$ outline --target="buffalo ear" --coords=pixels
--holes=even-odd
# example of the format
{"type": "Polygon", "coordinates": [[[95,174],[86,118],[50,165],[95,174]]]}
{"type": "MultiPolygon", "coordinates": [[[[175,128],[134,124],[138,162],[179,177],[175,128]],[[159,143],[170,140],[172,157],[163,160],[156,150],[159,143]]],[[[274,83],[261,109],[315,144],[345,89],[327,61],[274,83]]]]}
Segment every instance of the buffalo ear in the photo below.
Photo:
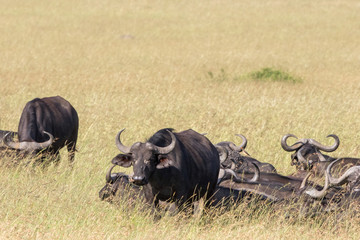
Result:
{"type": "Polygon", "coordinates": [[[127,168],[131,166],[132,164],[132,158],[130,155],[120,154],[119,154],[110,161],[113,163],[113,164],[121,166],[127,168]]]}
{"type": "Polygon", "coordinates": [[[159,157],[159,162],[156,166],[157,169],[161,169],[169,167],[172,165],[172,160],[171,160],[166,156],[161,156],[163,157],[159,157]]]}

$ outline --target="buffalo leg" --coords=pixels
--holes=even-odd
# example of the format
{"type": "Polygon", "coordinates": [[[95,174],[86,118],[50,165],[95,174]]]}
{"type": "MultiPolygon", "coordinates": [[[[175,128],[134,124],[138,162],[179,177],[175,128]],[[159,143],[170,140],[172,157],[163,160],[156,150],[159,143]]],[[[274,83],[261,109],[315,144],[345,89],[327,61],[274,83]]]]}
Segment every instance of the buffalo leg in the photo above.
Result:
{"type": "Polygon", "coordinates": [[[68,153],[69,163],[71,165],[73,164],[75,155],[76,147],[76,142],[70,142],[67,146],[68,153]]]}

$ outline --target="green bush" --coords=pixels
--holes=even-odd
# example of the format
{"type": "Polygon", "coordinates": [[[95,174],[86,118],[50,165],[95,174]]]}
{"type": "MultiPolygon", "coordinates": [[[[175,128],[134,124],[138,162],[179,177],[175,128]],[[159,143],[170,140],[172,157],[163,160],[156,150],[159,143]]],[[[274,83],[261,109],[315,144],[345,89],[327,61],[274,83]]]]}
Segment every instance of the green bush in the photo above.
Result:
{"type": "Polygon", "coordinates": [[[264,68],[260,70],[252,72],[249,74],[250,78],[254,80],[267,81],[279,81],[296,83],[298,82],[302,82],[302,79],[297,77],[292,76],[288,73],[283,71],[270,68],[264,68]]]}
{"type": "Polygon", "coordinates": [[[251,80],[262,81],[266,81],[285,82],[298,83],[303,81],[301,78],[293,76],[288,73],[284,71],[271,68],[263,68],[260,70],[251,72],[247,74],[241,75],[233,75],[228,73],[222,68],[221,68],[219,73],[215,73],[211,71],[208,71],[207,74],[210,79],[214,81],[220,82],[229,81],[245,81],[250,79],[251,80]]]}

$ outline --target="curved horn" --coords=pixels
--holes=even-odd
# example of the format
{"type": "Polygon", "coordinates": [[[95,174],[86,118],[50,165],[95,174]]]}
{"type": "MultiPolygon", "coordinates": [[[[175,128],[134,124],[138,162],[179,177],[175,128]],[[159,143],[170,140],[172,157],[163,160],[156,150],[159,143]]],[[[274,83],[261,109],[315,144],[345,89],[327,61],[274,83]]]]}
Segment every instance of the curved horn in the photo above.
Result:
{"type": "Polygon", "coordinates": [[[291,146],[288,145],[287,142],[286,142],[289,137],[293,137],[297,139],[298,139],[295,135],[291,134],[287,134],[283,136],[281,140],[281,145],[284,150],[289,152],[294,151],[300,148],[304,143],[303,141],[299,141],[294,144],[291,146]]]}
{"type": "Polygon", "coordinates": [[[45,131],[42,132],[49,136],[49,140],[40,143],[38,142],[32,141],[34,142],[21,142],[15,143],[12,138],[11,133],[7,133],[4,138],[4,140],[3,140],[5,145],[11,148],[21,150],[38,150],[43,149],[48,147],[53,143],[54,139],[53,135],[45,131]]]}
{"type": "Polygon", "coordinates": [[[225,169],[220,168],[219,171],[218,178],[218,182],[217,183],[219,184],[221,182],[225,175],[225,169]]]}
{"type": "Polygon", "coordinates": [[[302,164],[306,164],[307,167],[307,160],[303,157],[302,153],[302,149],[298,150],[300,151],[297,151],[296,155],[298,159],[298,162],[302,164]]]}
{"type": "Polygon", "coordinates": [[[171,131],[167,130],[171,137],[172,141],[169,145],[165,147],[161,147],[157,146],[154,145],[155,149],[156,150],[158,154],[167,154],[171,152],[175,147],[176,142],[176,138],[174,134],[171,131]]]}
{"type": "Polygon", "coordinates": [[[241,145],[237,146],[234,144],[233,143],[229,144],[229,146],[233,151],[237,151],[239,152],[243,151],[246,147],[247,143],[247,141],[246,137],[241,134],[235,134],[236,136],[241,137],[243,142],[242,143],[241,145]]]}
{"type": "Polygon", "coordinates": [[[316,152],[318,157],[320,161],[320,162],[324,162],[325,161],[326,162],[327,161],[323,154],[317,149],[315,149],[315,153],[316,152]]]}
{"type": "Polygon", "coordinates": [[[120,139],[120,136],[121,134],[125,129],[126,128],[122,129],[121,131],[120,130],[116,136],[116,145],[118,149],[122,152],[126,154],[130,153],[131,147],[126,147],[128,146],[123,145],[120,139]]]}
{"type": "Polygon", "coordinates": [[[233,170],[229,169],[219,169],[223,171],[220,172],[224,175],[222,175],[222,179],[226,180],[227,179],[232,179],[230,178],[234,179],[235,182],[242,182],[242,181],[233,170]]]}
{"type": "Polygon", "coordinates": [[[305,187],[307,183],[307,181],[312,174],[312,172],[309,172],[305,177],[302,182],[299,189],[301,189],[305,188],[305,187]]]}
{"type": "Polygon", "coordinates": [[[232,161],[230,168],[232,170],[236,170],[236,164],[233,162],[232,161]]]}
{"type": "Polygon", "coordinates": [[[260,171],[258,167],[255,163],[251,163],[255,166],[255,171],[254,176],[249,180],[244,179],[246,178],[241,178],[231,169],[219,169],[223,171],[221,171],[221,180],[224,180],[232,178],[234,182],[240,183],[247,182],[256,182],[259,180],[260,176],[260,171]]]}
{"type": "Polygon", "coordinates": [[[111,173],[112,169],[117,165],[113,164],[115,165],[111,166],[107,172],[106,177],[106,183],[111,183],[112,179],[111,177],[111,173]]]}
{"type": "Polygon", "coordinates": [[[309,139],[309,143],[313,145],[323,151],[327,152],[331,152],[335,151],[338,147],[340,143],[339,137],[334,134],[331,134],[326,137],[331,137],[335,139],[335,143],[331,146],[326,146],[320,143],[313,139],[309,139]]]}
{"type": "Polygon", "coordinates": [[[239,183],[248,182],[246,179],[240,178],[238,176],[232,169],[220,169],[223,170],[224,175],[223,173],[222,179],[226,180],[227,179],[231,179],[235,182],[239,183]]]}
{"type": "Polygon", "coordinates": [[[337,159],[333,161],[327,166],[326,171],[327,176],[328,174],[330,184],[335,185],[339,184],[340,181],[339,181],[341,177],[338,179],[333,178],[331,174],[331,169],[333,165],[337,162],[339,162],[340,159],[337,159]]]}
{"type": "Polygon", "coordinates": [[[253,164],[255,168],[254,174],[253,178],[248,181],[250,182],[257,182],[259,180],[260,176],[260,170],[258,166],[253,162],[250,163],[253,164]]]}
{"type": "Polygon", "coordinates": [[[331,169],[332,167],[335,163],[340,161],[342,159],[337,159],[335,160],[329,164],[326,170],[326,174],[328,175],[329,179],[329,181],[331,185],[340,186],[348,182],[348,179],[350,175],[357,174],[357,176],[360,172],[360,166],[354,166],[347,169],[343,175],[338,178],[333,178],[331,174],[331,169]]]}
{"type": "Polygon", "coordinates": [[[227,152],[226,148],[223,147],[218,145],[215,145],[215,147],[217,150],[219,154],[220,163],[222,163],[227,159],[228,155],[228,150],[227,152]]]}
{"type": "Polygon", "coordinates": [[[319,199],[323,198],[326,194],[326,192],[329,187],[329,177],[326,171],[325,172],[325,184],[322,190],[320,191],[314,188],[310,188],[310,189],[305,191],[305,193],[309,195],[310,197],[314,198],[319,199]]]}

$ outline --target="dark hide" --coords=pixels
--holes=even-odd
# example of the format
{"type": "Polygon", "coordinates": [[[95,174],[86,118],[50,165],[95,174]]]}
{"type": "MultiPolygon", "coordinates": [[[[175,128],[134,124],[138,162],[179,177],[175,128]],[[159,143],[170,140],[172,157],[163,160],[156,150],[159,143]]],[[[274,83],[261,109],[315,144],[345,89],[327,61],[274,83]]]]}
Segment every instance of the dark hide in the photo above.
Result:
{"type": "Polygon", "coordinates": [[[315,165],[322,165],[323,162],[327,165],[324,167],[325,170],[328,163],[336,159],[329,156],[320,152],[320,150],[314,146],[308,143],[303,145],[300,149],[296,150],[296,152],[291,155],[291,165],[295,165],[298,171],[299,170],[308,170],[312,169],[315,165]],[[299,150],[306,161],[307,162],[304,162],[298,159],[298,154],[299,150]],[[323,160],[325,159],[326,161],[323,160]]]}
{"type": "Polygon", "coordinates": [[[283,199],[288,198],[295,196],[296,192],[293,187],[286,187],[280,184],[265,183],[259,184],[261,183],[256,183],[242,182],[244,183],[235,182],[231,180],[225,180],[225,181],[220,182],[219,187],[223,187],[236,190],[239,191],[243,191],[250,192],[254,194],[259,194],[265,196],[270,200],[275,201],[279,201],[283,199]]]}
{"type": "Polygon", "coordinates": [[[119,173],[111,174],[111,181],[104,186],[99,192],[99,196],[101,200],[110,201],[108,202],[113,202],[114,200],[127,198],[129,205],[139,200],[150,205],[152,204],[152,196],[151,189],[147,186],[139,186],[134,184],[130,182],[130,177],[124,173],[119,173]]]}
{"type": "Polygon", "coordinates": [[[224,186],[217,186],[217,187],[213,196],[209,199],[210,203],[210,205],[216,207],[225,206],[229,207],[234,206],[244,200],[248,200],[251,199],[259,201],[268,201],[270,202],[274,199],[271,197],[269,198],[268,196],[250,191],[234,189],[235,188],[231,188],[224,186]]]}
{"type": "MultiPolygon", "coordinates": [[[[303,178],[301,178],[290,176],[285,176],[280,174],[274,173],[261,173],[257,182],[262,183],[266,183],[266,184],[270,183],[275,184],[279,184],[287,187],[296,189],[300,188],[303,178]]],[[[254,174],[252,173],[245,173],[241,174],[238,174],[239,178],[246,179],[250,179],[252,178],[254,174]]]]}
{"type": "Polygon", "coordinates": [[[78,133],[79,121],[77,112],[69,102],[60,96],[53,97],[49,97],[40,99],[36,98],[26,104],[21,116],[18,128],[18,142],[37,142],[39,143],[47,141],[50,137],[43,132],[45,131],[53,135],[54,141],[48,148],[34,151],[25,149],[21,151],[25,154],[29,154],[34,155],[41,151],[41,153],[50,154],[54,156],[55,160],[59,160],[59,150],[66,146],[69,153],[69,162],[73,163],[78,133]]]}
{"type": "MultiPolygon", "coordinates": [[[[257,182],[235,182],[231,180],[225,180],[219,184],[219,187],[224,187],[232,189],[235,189],[239,191],[244,191],[259,195],[265,196],[269,201],[278,202],[286,200],[296,200],[303,196],[312,199],[303,193],[311,186],[308,184],[303,188],[295,188],[290,185],[285,185],[277,183],[267,182],[255,183],[257,182]]],[[[334,189],[327,194],[326,199],[332,199],[334,195],[338,193],[341,190],[338,188],[334,189]]],[[[321,190],[323,187],[319,185],[315,185],[311,187],[313,187],[316,189],[321,190]]]]}
{"type": "MultiPolygon", "coordinates": [[[[336,160],[336,158],[329,157],[328,156],[327,161],[316,161],[312,162],[306,170],[300,169],[299,168],[296,172],[291,175],[292,176],[300,178],[304,178],[309,172],[311,172],[317,177],[323,177],[326,169],[330,163],[336,160]]],[[[338,174],[340,175],[344,173],[348,168],[353,166],[360,165],[360,159],[358,158],[341,158],[341,160],[335,163],[333,167],[332,166],[332,171],[334,174],[338,174]]]]}
{"type": "MultiPolygon", "coordinates": [[[[281,144],[284,150],[289,152],[294,151],[294,152],[291,156],[291,164],[296,166],[297,172],[291,175],[302,178],[310,171],[317,177],[322,177],[328,165],[332,162],[336,160],[336,158],[330,156],[322,153],[322,151],[329,152],[335,151],[338,147],[340,143],[339,138],[333,134],[327,136],[335,139],[335,143],[331,146],[325,146],[313,139],[301,139],[291,146],[287,145],[286,140],[290,137],[297,137],[291,134],[287,134],[281,139],[281,144]]],[[[333,165],[332,170],[335,173],[343,174],[349,167],[354,166],[360,164],[360,158],[351,158],[345,157],[340,160],[333,165]]]]}
{"type": "Polygon", "coordinates": [[[255,172],[255,169],[252,163],[254,163],[259,167],[260,171],[261,172],[272,173],[276,173],[276,170],[274,166],[268,163],[264,163],[257,160],[251,157],[243,156],[237,151],[235,151],[230,148],[230,144],[235,144],[231,142],[224,141],[217,144],[215,145],[225,148],[227,152],[227,158],[221,163],[221,167],[224,168],[228,168],[233,170],[238,173],[251,173],[255,172]]]}
{"type": "Polygon", "coordinates": [[[111,163],[126,167],[132,164],[134,172],[133,179],[135,184],[149,184],[152,190],[154,201],[156,205],[160,201],[174,201],[179,206],[183,206],[183,204],[196,201],[203,196],[207,198],[213,194],[215,190],[219,171],[219,156],[217,150],[206,137],[190,129],[179,133],[173,133],[176,139],[176,143],[172,151],[166,154],[157,154],[154,148],[170,146],[173,141],[169,132],[172,129],[162,129],[156,133],[145,143],[137,143],[133,144],[128,154],[119,154],[111,163]]]}

